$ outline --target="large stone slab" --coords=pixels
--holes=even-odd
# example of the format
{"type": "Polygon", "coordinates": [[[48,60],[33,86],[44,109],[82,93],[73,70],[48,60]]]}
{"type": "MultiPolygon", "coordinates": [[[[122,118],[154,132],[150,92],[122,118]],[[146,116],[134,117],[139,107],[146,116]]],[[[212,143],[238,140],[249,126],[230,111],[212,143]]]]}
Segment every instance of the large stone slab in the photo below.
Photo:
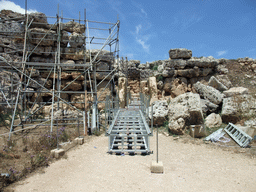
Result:
{"type": "Polygon", "coordinates": [[[217,105],[221,103],[224,97],[224,96],[221,92],[214,88],[210,86],[205,85],[199,82],[197,82],[194,86],[196,90],[200,95],[202,97],[217,105]]]}
{"type": "Polygon", "coordinates": [[[255,113],[256,103],[256,99],[251,96],[251,95],[246,94],[244,95],[238,95],[226,98],[223,99],[223,104],[221,114],[223,122],[227,123],[232,122],[230,123],[235,123],[242,119],[250,119],[255,113]]]}
{"type": "Polygon", "coordinates": [[[170,60],[165,60],[165,65],[164,63],[165,67],[166,67],[178,69],[184,69],[186,66],[186,60],[180,59],[172,59],[170,60]]]}
{"type": "Polygon", "coordinates": [[[209,85],[220,91],[225,91],[229,89],[216,78],[213,76],[212,76],[209,81],[208,85],[209,85]]]}
{"type": "Polygon", "coordinates": [[[214,68],[218,65],[219,61],[210,56],[211,57],[194,58],[196,57],[190,58],[192,59],[187,60],[187,66],[190,67],[195,67],[195,66],[203,68],[214,68]]]}
{"type": "Polygon", "coordinates": [[[28,38],[30,43],[35,45],[46,46],[52,46],[55,44],[53,43],[57,41],[57,36],[55,31],[43,29],[44,28],[33,28],[28,30],[28,38]]]}
{"type": "MultiPolygon", "coordinates": [[[[158,100],[160,101],[155,101],[153,104],[153,122],[155,126],[157,124],[159,126],[163,125],[166,120],[167,120],[168,112],[168,105],[166,100],[158,100]]],[[[149,107],[149,117],[151,120],[152,114],[151,107],[149,107]]]]}
{"type": "Polygon", "coordinates": [[[189,93],[185,93],[171,100],[169,106],[168,105],[169,110],[168,114],[169,120],[169,130],[174,133],[179,134],[184,134],[185,132],[185,125],[188,124],[196,125],[204,123],[203,122],[203,115],[200,101],[200,97],[199,94],[189,93]]]}
{"type": "Polygon", "coordinates": [[[229,97],[237,95],[241,95],[248,94],[249,92],[248,88],[240,87],[232,87],[234,88],[230,88],[230,89],[223,92],[226,97],[229,97]]]}
{"type": "Polygon", "coordinates": [[[80,24],[74,21],[70,21],[66,23],[63,23],[62,25],[62,29],[66,31],[71,33],[75,32],[81,34],[85,32],[85,26],[84,24],[80,24]]]}
{"type": "Polygon", "coordinates": [[[223,75],[216,75],[216,77],[218,80],[220,82],[228,88],[228,89],[232,87],[232,84],[228,77],[228,75],[227,75],[221,74],[223,75]]]}
{"type": "Polygon", "coordinates": [[[169,57],[172,59],[190,59],[192,56],[192,51],[184,48],[179,48],[177,49],[170,49],[169,52],[169,57]]]}

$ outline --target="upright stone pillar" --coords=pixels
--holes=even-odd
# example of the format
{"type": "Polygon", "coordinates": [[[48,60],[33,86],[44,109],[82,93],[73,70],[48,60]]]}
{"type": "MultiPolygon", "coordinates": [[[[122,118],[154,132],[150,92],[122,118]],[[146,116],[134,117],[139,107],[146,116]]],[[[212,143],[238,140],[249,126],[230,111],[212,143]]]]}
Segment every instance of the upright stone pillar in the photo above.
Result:
{"type": "Polygon", "coordinates": [[[120,77],[118,80],[118,92],[119,98],[120,108],[125,108],[126,104],[127,92],[127,78],[123,77],[120,77]]]}
{"type": "Polygon", "coordinates": [[[158,91],[157,86],[156,77],[149,77],[149,84],[148,82],[149,86],[149,93],[151,98],[150,103],[150,105],[155,101],[159,100],[158,99],[158,91]]]}

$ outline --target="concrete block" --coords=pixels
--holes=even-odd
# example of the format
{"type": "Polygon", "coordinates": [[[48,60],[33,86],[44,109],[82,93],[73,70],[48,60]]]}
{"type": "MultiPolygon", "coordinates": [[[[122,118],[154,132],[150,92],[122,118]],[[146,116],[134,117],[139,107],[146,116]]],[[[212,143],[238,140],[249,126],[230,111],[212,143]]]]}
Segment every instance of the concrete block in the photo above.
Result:
{"type": "Polygon", "coordinates": [[[51,150],[51,156],[57,159],[64,155],[65,153],[64,149],[53,149],[55,150],[51,150]]]}
{"type": "Polygon", "coordinates": [[[77,138],[73,141],[77,144],[82,145],[84,142],[84,138],[77,138]]]}
{"type": "Polygon", "coordinates": [[[158,164],[156,161],[152,161],[150,168],[152,174],[153,173],[163,173],[164,172],[163,163],[160,161],[158,161],[158,164]]]}

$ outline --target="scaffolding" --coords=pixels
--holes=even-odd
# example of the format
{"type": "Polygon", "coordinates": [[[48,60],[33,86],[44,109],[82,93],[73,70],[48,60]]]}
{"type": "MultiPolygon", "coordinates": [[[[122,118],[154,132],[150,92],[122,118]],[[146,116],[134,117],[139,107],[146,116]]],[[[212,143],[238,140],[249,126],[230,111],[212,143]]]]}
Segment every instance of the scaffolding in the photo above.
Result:
{"type": "Polygon", "coordinates": [[[92,132],[99,131],[101,125],[99,120],[98,105],[102,100],[103,93],[106,89],[110,89],[112,95],[115,95],[115,76],[119,69],[119,34],[120,22],[117,17],[117,22],[113,23],[88,20],[86,17],[86,9],[84,9],[84,18],[82,19],[79,11],[79,19],[63,18],[63,12],[59,13],[59,5],[55,17],[45,17],[49,20],[54,21],[53,25],[44,22],[32,15],[27,13],[19,18],[11,18],[7,20],[0,20],[0,27],[13,22],[24,25],[24,31],[0,31],[0,37],[13,38],[20,46],[18,53],[9,46],[10,50],[7,54],[11,54],[15,53],[22,55],[22,61],[9,61],[5,55],[0,55],[0,60],[1,70],[10,74],[10,85],[6,86],[2,80],[0,90],[2,95],[2,99],[1,103],[2,109],[8,108],[12,113],[12,121],[10,124],[9,139],[12,133],[41,126],[50,126],[52,132],[54,126],[59,126],[77,124],[79,128],[79,121],[83,126],[83,134],[87,135],[88,130],[92,132]],[[42,115],[47,105],[49,117],[42,115]],[[72,114],[68,113],[68,109],[73,109],[72,114]],[[97,90],[101,86],[101,93],[97,90]],[[91,49],[96,47],[99,49],[91,49]]]}

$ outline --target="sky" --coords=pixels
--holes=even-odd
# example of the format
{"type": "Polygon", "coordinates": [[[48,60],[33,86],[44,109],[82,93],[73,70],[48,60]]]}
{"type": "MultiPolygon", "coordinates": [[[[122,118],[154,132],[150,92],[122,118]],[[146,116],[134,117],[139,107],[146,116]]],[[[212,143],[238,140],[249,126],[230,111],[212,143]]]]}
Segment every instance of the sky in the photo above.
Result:
{"type": "MultiPolygon", "coordinates": [[[[49,16],[56,16],[59,3],[59,10],[63,12],[63,17],[79,19],[79,11],[82,19],[84,19],[84,9],[86,9],[86,19],[91,20],[116,23],[118,18],[120,21],[119,44],[120,50],[120,56],[126,57],[130,60],[132,59],[139,60],[143,63],[167,59],[169,58],[169,50],[175,48],[186,48],[192,51],[192,57],[211,56],[215,58],[221,58],[232,59],[248,57],[256,59],[256,0],[153,0],[56,0],[28,0],[28,12],[42,12],[49,16]]],[[[24,13],[25,4],[25,0],[0,0],[0,10],[5,9],[10,9],[14,11],[24,13]]]]}

